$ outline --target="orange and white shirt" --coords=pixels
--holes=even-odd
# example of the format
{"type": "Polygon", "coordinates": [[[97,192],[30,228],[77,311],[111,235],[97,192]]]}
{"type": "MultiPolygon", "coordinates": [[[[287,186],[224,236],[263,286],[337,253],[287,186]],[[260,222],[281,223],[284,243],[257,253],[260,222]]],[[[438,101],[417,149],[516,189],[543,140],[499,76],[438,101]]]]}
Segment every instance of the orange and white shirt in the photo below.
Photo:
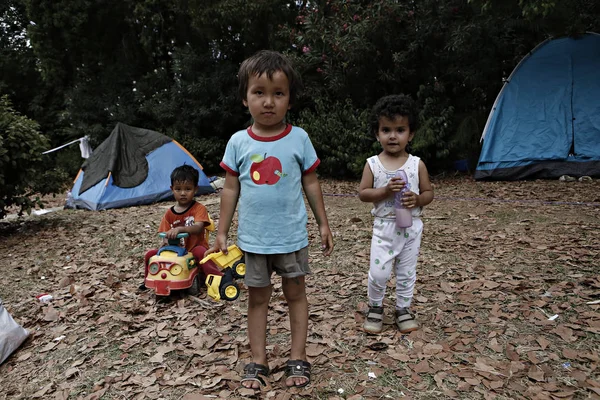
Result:
{"type": "MultiPolygon", "coordinates": [[[[210,222],[209,216],[205,206],[195,201],[194,201],[190,207],[183,212],[179,213],[175,211],[174,206],[167,210],[161,221],[159,228],[159,232],[166,232],[171,229],[183,226],[192,226],[197,223],[204,222],[206,227],[210,222]]],[[[190,251],[195,247],[199,245],[208,248],[208,242],[205,229],[199,234],[191,235],[184,239],[182,239],[185,248],[190,251]]]]}

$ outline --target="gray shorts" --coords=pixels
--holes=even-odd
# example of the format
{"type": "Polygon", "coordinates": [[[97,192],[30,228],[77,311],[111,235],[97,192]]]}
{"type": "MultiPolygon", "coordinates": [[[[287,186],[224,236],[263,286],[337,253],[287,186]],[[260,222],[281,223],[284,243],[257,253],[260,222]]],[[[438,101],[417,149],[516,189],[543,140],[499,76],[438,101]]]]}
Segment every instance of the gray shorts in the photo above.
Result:
{"type": "Polygon", "coordinates": [[[292,253],[276,254],[267,254],[245,253],[246,272],[244,282],[249,287],[268,287],[271,283],[271,276],[273,272],[282,277],[289,278],[304,276],[310,273],[308,262],[308,246],[292,253]]]}

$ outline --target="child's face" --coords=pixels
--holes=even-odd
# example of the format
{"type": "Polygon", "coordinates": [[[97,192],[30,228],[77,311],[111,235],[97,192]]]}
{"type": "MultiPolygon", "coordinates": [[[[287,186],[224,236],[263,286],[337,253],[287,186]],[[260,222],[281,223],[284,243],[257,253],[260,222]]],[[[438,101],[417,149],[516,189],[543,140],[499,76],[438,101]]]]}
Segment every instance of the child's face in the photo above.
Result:
{"type": "Polygon", "coordinates": [[[193,201],[197,188],[192,182],[186,181],[182,182],[177,180],[171,187],[174,196],[176,201],[180,207],[185,207],[191,204],[193,201]]]}
{"type": "Polygon", "coordinates": [[[404,116],[396,116],[392,119],[382,116],[379,120],[379,128],[376,135],[378,140],[381,144],[385,152],[391,155],[405,155],[407,145],[415,135],[410,130],[408,117],[404,116]]]}
{"type": "Polygon", "coordinates": [[[276,71],[270,80],[266,74],[250,76],[246,98],[243,102],[248,108],[254,120],[253,131],[260,135],[274,135],[279,134],[282,130],[282,124],[286,114],[290,107],[290,100],[289,81],[285,73],[281,71],[276,71]]]}

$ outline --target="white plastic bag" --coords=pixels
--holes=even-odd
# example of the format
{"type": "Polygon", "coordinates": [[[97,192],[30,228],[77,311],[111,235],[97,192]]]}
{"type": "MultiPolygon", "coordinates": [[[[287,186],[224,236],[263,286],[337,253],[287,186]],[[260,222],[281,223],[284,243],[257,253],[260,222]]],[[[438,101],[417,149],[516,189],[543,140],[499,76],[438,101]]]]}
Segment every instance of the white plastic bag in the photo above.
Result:
{"type": "Polygon", "coordinates": [[[21,326],[17,324],[8,312],[4,307],[1,298],[0,301],[0,365],[25,341],[28,336],[29,332],[21,326]]]}

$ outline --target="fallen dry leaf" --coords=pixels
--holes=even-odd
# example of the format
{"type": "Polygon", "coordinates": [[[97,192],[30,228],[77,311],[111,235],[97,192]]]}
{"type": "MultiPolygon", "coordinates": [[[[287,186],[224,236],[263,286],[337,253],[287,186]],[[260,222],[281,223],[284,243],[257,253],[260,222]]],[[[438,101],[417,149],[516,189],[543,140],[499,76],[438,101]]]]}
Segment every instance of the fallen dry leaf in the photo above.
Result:
{"type": "Polygon", "coordinates": [[[544,381],[544,371],[540,368],[539,368],[534,365],[529,368],[528,373],[528,377],[536,381],[544,381]]]}

